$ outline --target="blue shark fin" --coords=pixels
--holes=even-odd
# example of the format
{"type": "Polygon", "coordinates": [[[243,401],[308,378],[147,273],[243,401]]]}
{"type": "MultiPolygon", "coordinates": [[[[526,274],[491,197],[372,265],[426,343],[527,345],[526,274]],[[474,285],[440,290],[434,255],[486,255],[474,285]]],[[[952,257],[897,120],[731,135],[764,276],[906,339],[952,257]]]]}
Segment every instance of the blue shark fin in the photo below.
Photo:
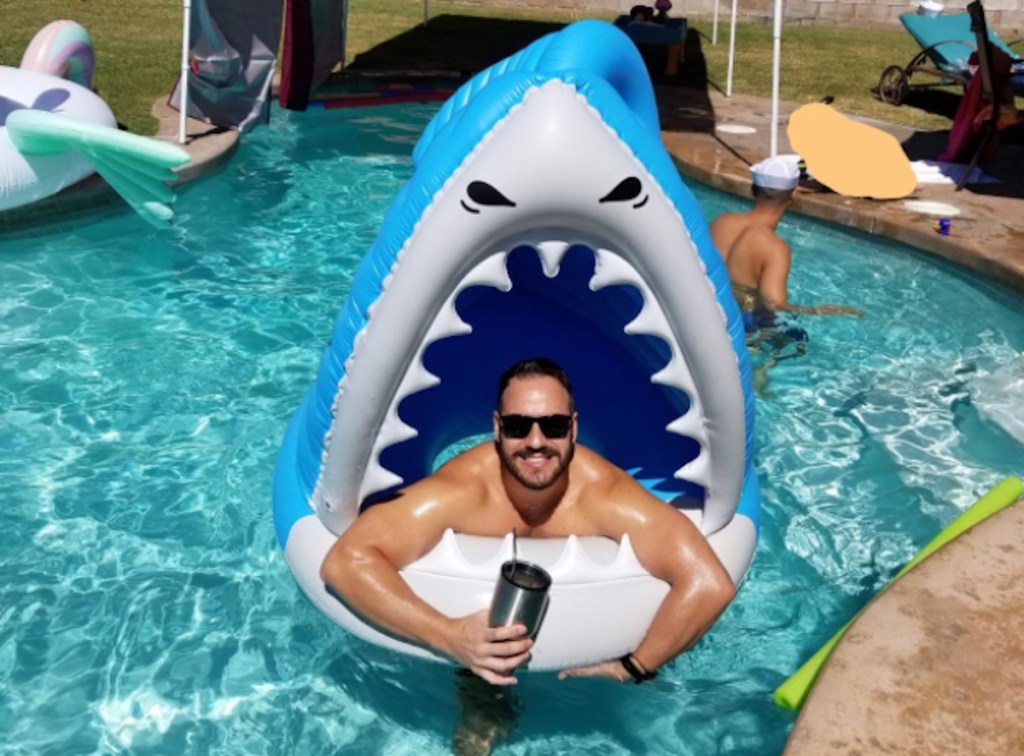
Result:
{"type": "Polygon", "coordinates": [[[174,179],[173,169],[189,162],[190,156],[179,147],[150,138],[128,133],[106,126],[87,122],[48,112],[25,109],[10,113],[6,124],[11,141],[24,155],[50,155],[75,150],[85,156],[100,175],[148,222],[158,228],[167,228],[174,213],[168,205],[174,201],[174,193],[164,182],[174,179]]]}

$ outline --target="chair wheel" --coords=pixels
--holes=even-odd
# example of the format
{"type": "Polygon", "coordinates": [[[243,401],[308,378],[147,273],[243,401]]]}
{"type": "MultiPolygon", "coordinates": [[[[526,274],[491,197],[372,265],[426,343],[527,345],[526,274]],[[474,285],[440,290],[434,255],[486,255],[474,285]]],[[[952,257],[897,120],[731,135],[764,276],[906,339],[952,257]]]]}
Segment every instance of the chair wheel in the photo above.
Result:
{"type": "Polygon", "coordinates": [[[908,78],[904,69],[896,65],[891,65],[882,72],[877,90],[879,98],[885,103],[897,106],[902,105],[905,100],[908,88],[908,78]]]}

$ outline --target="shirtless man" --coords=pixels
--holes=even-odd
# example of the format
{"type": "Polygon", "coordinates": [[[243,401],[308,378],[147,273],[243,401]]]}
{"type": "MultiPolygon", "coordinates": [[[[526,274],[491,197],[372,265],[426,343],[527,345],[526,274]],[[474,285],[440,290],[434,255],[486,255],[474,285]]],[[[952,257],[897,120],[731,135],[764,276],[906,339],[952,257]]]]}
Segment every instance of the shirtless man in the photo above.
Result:
{"type": "Polygon", "coordinates": [[[725,261],[736,298],[742,310],[758,316],[781,310],[810,314],[843,314],[864,315],[860,310],[834,305],[807,307],[788,302],[787,283],[791,265],[791,251],[789,245],[775,233],[779,222],[791,203],[799,178],[796,155],[772,157],[751,167],[755,205],[749,213],[720,214],[710,225],[712,239],[725,261]]]}
{"type": "Polygon", "coordinates": [[[578,422],[569,381],[563,370],[548,359],[521,361],[507,370],[500,379],[497,408],[493,415],[494,440],[465,451],[428,477],[404,489],[395,499],[368,509],[342,534],[325,559],[320,572],[326,583],[367,620],[406,639],[436,650],[494,685],[515,685],[514,669],[528,660],[532,643],[522,626],[488,628],[487,609],[464,617],[446,617],[415,595],[397,572],[435,547],[446,528],[475,535],[501,537],[512,531],[533,537],[604,536],[619,540],[628,533],[642,566],[671,586],[643,640],[626,661],[616,660],[560,672],[560,679],[580,676],[603,677],[625,682],[649,679],[659,668],[695,643],[710,627],[735,594],[734,584],[703,536],[687,517],[650,494],[621,469],[576,443],[578,422]]]}

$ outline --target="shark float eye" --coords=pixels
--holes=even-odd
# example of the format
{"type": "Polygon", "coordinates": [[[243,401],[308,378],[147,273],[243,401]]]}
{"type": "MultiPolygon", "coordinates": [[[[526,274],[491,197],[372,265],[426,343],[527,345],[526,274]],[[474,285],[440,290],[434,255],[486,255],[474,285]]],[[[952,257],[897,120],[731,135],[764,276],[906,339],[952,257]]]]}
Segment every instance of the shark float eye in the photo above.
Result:
{"type": "MultiPolygon", "coordinates": [[[[624,179],[610,192],[599,200],[599,203],[614,202],[626,202],[631,201],[640,196],[643,191],[643,187],[641,181],[636,177],[632,176],[624,179]]],[[[638,208],[645,206],[650,196],[644,193],[643,198],[632,206],[638,208]]]]}
{"type": "MultiPolygon", "coordinates": [[[[499,206],[516,207],[516,203],[510,200],[492,185],[482,181],[471,181],[467,188],[468,199],[479,205],[486,206],[499,206]]],[[[461,200],[461,205],[468,213],[479,214],[480,210],[467,204],[465,200],[461,200]]]]}

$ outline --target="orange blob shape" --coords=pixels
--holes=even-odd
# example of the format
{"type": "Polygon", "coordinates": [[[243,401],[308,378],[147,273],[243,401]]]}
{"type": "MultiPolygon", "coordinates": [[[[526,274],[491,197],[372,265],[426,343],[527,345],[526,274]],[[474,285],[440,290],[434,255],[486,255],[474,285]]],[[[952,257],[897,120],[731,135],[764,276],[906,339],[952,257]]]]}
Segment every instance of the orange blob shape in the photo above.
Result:
{"type": "Polygon", "coordinates": [[[788,137],[793,150],[804,159],[809,173],[817,180],[837,193],[845,196],[893,199],[908,196],[916,187],[916,177],[903,148],[895,137],[877,128],[852,120],[822,102],[802,106],[791,115],[787,130],[788,137]]]}

